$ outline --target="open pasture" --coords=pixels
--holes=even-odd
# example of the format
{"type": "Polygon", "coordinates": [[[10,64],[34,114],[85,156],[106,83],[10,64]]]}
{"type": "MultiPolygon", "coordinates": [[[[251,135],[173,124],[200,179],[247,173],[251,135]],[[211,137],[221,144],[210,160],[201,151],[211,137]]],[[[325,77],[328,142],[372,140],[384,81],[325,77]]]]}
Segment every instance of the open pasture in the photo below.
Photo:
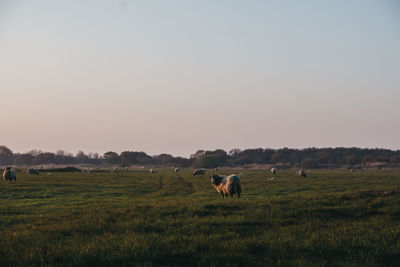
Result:
{"type": "Polygon", "coordinates": [[[279,170],[274,181],[266,181],[272,174],[268,171],[233,170],[219,170],[219,174],[242,173],[242,199],[221,199],[210,183],[209,175],[215,172],[208,171],[206,175],[193,177],[189,169],[176,173],[168,168],[152,174],[147,171],[133,171],[94,173],[53,173],[49,175],[29,176],[19,171],[17,184],[0,183],[0,266],[32,266],[36,265],[89,266],[245,266],[291,265],[296,266],[400,266],[400,171],[357,171],[353,173],[342,170],[311,170],[307,179],[294,176],[295,170],[279,170]]]}

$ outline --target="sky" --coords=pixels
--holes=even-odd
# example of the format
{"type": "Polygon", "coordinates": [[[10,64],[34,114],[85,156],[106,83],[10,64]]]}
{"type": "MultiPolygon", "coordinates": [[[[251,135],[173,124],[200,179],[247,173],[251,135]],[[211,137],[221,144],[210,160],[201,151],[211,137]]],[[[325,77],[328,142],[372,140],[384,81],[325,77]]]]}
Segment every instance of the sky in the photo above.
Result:
{"type": "Polygon", "coordinates": [[[15,152],[25,152],[35,149],[52,152],[61,149],[71,152],[143,151],[151,155],[165,153],[177,156],[187,156],[200,149],[264,148],[351,147],[400,149],[400,3],[395,0],[353,0],[257,1],[216,0],[188,1],[183,0],[109,1],[40,1],[0,0],[0,145],[6,145],[15,152]]]}

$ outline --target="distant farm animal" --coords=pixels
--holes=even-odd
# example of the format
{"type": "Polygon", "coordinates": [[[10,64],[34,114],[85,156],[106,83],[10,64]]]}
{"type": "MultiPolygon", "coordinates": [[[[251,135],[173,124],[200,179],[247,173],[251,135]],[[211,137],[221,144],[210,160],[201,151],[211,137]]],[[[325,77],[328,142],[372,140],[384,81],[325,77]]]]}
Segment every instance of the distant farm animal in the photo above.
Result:
{"type": "Polygon", "coordinates": [[[299,170],[297,173],[297,175],[303,177],[307,177],[307,175],[305,171],[303,170],[299,170]]]}
{"type": "Polygon", "coordinates": [[[206,171],[207,170],[203,168],[201,169],[196,169],[194,170],[192,175],[194,176],[199,175],[204,175],[206,171]]]}
{"type": "Polygon", "coordinates": [[[241,184],[240,177],[234,174],[230,174],[232,175],[226,176],[214,175],[210,176],[212,185],[216,188],[217,192],[220,193],[222,198],[226,197],[231,196],[232,199],[235,194],[239,198],[242,191],[241,188],[241,184]]]}
{"type": "Polygon", "coordinates": [[[36,169],[32,168],[28,168],[26,172],[28,175],[39,175],[39,171],[36,169]]]}
{"type": "Polygon", "coordinates": [[[272,174],[276,174],[277,170],[276,168],[271,168],[270,170],[272,174]]]}
{"type": "Polygon", "coordinates": [[[155,173],[157,172],[153,169],[149,169],[149,173],[155,173]]]}
{"type": "Polygon", "coordinates": [[[180,168],[174,168],[175,173],[176,172],[179,172],[180,170],[180,168]]]}
{"type": "Polygon", "coordinates": [[[15,182],[16,182],[17,176],[17,174],[15,170],[11,169],[11,167],[6,167],[6,168],[3,173],[3,177],[6,183],[9,182],[11,183],[13,179],[14,181],[15,182]]]}

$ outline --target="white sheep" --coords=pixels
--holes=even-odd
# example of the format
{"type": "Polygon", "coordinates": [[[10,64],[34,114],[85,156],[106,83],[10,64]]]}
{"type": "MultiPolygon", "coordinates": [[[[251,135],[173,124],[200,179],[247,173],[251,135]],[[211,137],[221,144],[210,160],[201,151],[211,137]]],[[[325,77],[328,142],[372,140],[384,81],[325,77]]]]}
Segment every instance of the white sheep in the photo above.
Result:
{"type": "Polygon", "coordinates": [[[199,175],[204,175],[206,171],[207,170],[203,168],[201,169],[195,169],[192,175],[194,176],[199,175]]]}

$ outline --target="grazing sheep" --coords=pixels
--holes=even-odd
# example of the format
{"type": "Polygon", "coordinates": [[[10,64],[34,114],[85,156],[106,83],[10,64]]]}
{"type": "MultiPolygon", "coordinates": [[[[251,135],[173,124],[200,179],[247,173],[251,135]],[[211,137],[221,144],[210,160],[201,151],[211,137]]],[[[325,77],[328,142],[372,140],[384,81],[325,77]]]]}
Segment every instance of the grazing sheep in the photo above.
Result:
{"type": "Polygon", "coordinates": [[[36,169],[32,168],[28,168],[26,172],[28,175],[32,175],[30,174],[35,175],[39,175],[39,171],[36,169]]]}
{"type": "Polygon", "coordinates": [[[149,169],[149,173],[155,173],[157,172],[153,169],[149,169]]]}
{"type": "Polygon", "coordinates": [[[192,175],[194,176],[199,175],[204,175],[206,171],[207,170],[203,168],[201,169],[196,169],[194,170],[192,175]]]}
{"type": "Polygon", "coordinates": [[[272,174],[276,174],[277,170],[276,168],[271,168],[270,170],[272,174]]]}
{"type": "Polygon", "coordinates": [[[15,170],[11,169],[11,167],[6,167],[6,168],[3,173],[3,177],[6,183],[9,182],[11,183],[13,179],[16,183],[17,175],[17,174],[15,170]]]}
{"type": "Polygon", "coordinates": [[[241,190],[241,184],[240,177],[234,174],[232,174],[227,177],[225,176],[214,175],[210,176],[212,185],[216,188],[217,192],[221,194],[222,198],[228,197],[228,195],[230,195],[232,199],[235,194],[236,194],[238,198],[240,198],[241,190]]]}
{"type": "Polygon", "coordinates": [[[176,167],[178,168],[174,168],[175,173],[176,172],[179,172],[180,170],[180,168],[176,167]]]}
{"type": "Polygon", "coordinates": [[[297,173],[297,175],[303,177],[307,177],[307,175],[305,171],[303,170],[299,170],[297,173]]]}

